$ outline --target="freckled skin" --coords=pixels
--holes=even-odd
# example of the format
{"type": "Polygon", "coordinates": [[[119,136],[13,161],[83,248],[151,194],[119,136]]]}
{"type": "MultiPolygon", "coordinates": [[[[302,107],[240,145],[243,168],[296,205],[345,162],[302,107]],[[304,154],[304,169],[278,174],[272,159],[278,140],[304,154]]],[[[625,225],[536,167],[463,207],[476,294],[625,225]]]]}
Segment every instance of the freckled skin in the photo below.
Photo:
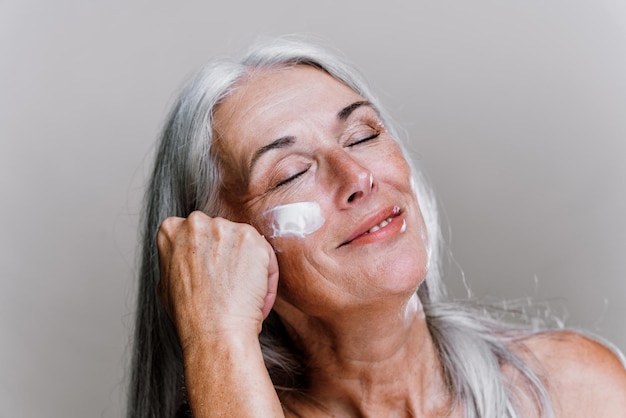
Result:
{"type": "Polygon", "coordinates": [[[271,235],[257,215],[275,206],[300,201],[319,202],[326,222],[322,228],[305,239],[278,238],[270,242],[281,249],[278,255],[281,277],[278,298],[311,315],[335,312],[352,305],[380,299],[391,293],[402,293],[403,300],[411,296],[423,278],[427,263],[426,244],[423,239],[424,226],[419,207],[411,190],[409,169],[395,140],[385,131],[372,143],[348,148],[345,136],[363,125],[378,127],[382,123],[375,111],[369,107],[357,110],[351,119],[345,122],[337,121],[336,113],[347,105],[364,99],[349,88],[324,73],[309,67],[290,69],[255,74],[250,82],[241,84],[234,94],[222,103],[215,114],[216,128],[229,156],[227,160],[241,162],[233,171],[241,171],[256,150],[275,139],[289,135],[296,137],[296,145],[269,153],[260,158],[251,172],[242,221],[250,222],[266,236],[271,235]],[[407,223],[406,232],[392,242],[351,250],[337,247],[365,216],[386,205],[401,206],[407,223]],[[312,166],[302,177],[278,190],[273,190],[263,180],[274,177],[277,166],[284,168],[291,174],[308,165],[312,166]],[[367,192],[351,203],[347,200],[354,192],[367,192]]]}
{"type": "Polygon", "coordinates": [[[437,368],[438,361],[415,292],[425,275],[428,261],[425,228],[420,209],[412,190],[410,170],[395,139],[387,132],[375,109],[370,106],[359,106],[344,121],[337,118],[338,111],[365,100],[349,88],[321,71],[302,66],[297,68],[257,73],[240,84],[234,94],[222,102],[215,114],[215,126],[232,173],[246,173],[248,183],[237,220],[250,223],[267,237],[271,236],[260,214],[278,205],[307,201],[318,202],[326,222],[321,228],[303,239],[288,237],[269,239],[277,251],[280,273],[278,293],[274,307],[298,342],[304,347],[311,368],[321,371],[312,390],[321,398],[345,395],[349,404],[358,403],[363,387],[387,387],[385,391],[372,392],[365,408],[413,410],[438,409],[445,398],[445,386],[437,368]],[[358,229],[374,227],[393,213],[397,206],[402,213],[396,221],[381,230],[396,231],[364,245],[343,245],[358,229]],[[278,138],[294,138],[290,146],[269,150],[249,165],[260,149],[278,138]],[[417,401],[412,394],[432,394],[427,401],[417,401]],[[403,380],[397,378],[402,375],[411,377],[403,380]],[[427,381],[426,388],[417,388],[427,381]],[[339,382],[333,376],[342,376],[339,382]]]}
{"type": "MultiPolygon", "coordinates": [[[[289,69],[257,70],[238,84],[237,89],[218,106],[214,115],[218,154],[223,165],[229,220],[194,212],[187,218],[167,218],[159,230],[158,241],[161,276],[159,294],[176,327],[183,350],[186,389],[194,416],[424,416],[462,417],[462,405],[452,406],[437,354],[416,291],[427,271],[428,246],[422,214],[412,190],[409,168],[395,140],[387,133],[376,111],[355,92],[323,72],[310,67],[298,66],[289,69]],[[258,339],[264,318],[272,307],[281,317],[292,337],[304,350],[310,374],[308,398],[278,398],[264,365],[258,339]],[[323,226],[304,238],[272,236],[263,214],[274,207],[299,202],[317,202],[325,219],[323,226]]],[[[520,352],[551,383],[550,394],[557,402],[557,417],[618,417],[626,410],[626,374],[616,358],[601,345],[567,335],[529,338],[520,352]],[[593,358],[593,366],[582,367],[581,358],[593,358]]],[[[503,376],[513,382],[520,377],[506,368],[503,376]]]]}

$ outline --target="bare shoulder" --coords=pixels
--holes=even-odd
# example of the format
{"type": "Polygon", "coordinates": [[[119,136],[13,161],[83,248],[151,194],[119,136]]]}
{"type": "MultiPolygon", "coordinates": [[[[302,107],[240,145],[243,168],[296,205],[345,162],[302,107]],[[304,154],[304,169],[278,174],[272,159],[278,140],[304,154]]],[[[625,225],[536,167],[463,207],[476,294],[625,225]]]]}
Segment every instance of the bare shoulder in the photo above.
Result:
{"type": "Polygon", "coordinates": [[[545,378],[558,416],[575,417],[626,417],[626,368],[617,354],[604,345],[590,338],[575,332],[567,331],[556,331],[536,335],[525,340],[525,345],[532,357],[537,368],[536,372],[545,378]]]}

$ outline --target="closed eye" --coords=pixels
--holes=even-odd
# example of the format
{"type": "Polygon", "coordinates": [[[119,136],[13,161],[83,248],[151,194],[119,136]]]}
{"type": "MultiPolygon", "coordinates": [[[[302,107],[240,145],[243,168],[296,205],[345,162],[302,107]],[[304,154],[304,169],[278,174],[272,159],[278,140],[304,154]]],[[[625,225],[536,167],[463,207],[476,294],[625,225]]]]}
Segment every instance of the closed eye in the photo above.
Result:
{"type": "Polygon", "coordinates": [[[379,132],[377,132],[367,137],[360,139],[352,143],[348,144],[348,147],[352,147],[366,142],[377,138],[379,137],[381,133],[379,132]]]}
{"type": "Polygon", "coordinates": [[[273,188],[275,189],[285,185],[295,180],[304,174],[308,171],[309,167],[306,168],[306,169],[295,174],[283,180],[276,184],[273,188]]]}

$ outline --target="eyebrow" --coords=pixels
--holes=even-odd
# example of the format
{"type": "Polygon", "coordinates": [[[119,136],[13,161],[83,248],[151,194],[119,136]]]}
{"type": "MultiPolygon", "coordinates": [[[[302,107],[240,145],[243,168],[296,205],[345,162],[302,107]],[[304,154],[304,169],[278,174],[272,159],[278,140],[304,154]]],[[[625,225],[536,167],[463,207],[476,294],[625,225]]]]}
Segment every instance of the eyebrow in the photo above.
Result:
{"type": "Polygon", "coordinates": [[[285,136],[275,140],[269,144],[263,146],[256,151],[253,156],[250,165],[251,169],[256,162],[262,155],[271,150],[276,149],[284,148],[293,145],[295,142],[295,136],[285,136]]]}
{"type": "Polygon", "coordinates": [[[364,106],[368,106],[372,107],[372,104],[368,101],[357,101],[345,107],[338,112],[337,117],[340,121],[345,121],[350,115],[353,112],[358,108],[364,106]]]}
{"type": "MultiPolygon", "coordinates": [[[[289,147],[295,143],[296,138],[293,136],[285,136],[279,138],[268,144],[263,146],[256,151],[253,156],[250,163],[250,170],[252,168],[261,156],[271,150],[289,147]]],[[[373,108],[373,105],[368,101],[364,100],[355,102],[341,109],[336,116],[339,121],[345,121],[357,109],[363,106],[368,106],[373,108]]]]}

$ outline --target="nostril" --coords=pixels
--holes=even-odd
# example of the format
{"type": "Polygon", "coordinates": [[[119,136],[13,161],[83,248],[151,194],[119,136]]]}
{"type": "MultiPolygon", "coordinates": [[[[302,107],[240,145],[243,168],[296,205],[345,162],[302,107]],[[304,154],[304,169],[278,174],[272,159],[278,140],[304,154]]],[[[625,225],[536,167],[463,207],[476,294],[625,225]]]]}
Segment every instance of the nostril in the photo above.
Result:
{"type": "Polygon", "coordinates": [[[352,203],[362,192],[359,191],[352,194],[348,197],[348,203],[352,203]]]}

